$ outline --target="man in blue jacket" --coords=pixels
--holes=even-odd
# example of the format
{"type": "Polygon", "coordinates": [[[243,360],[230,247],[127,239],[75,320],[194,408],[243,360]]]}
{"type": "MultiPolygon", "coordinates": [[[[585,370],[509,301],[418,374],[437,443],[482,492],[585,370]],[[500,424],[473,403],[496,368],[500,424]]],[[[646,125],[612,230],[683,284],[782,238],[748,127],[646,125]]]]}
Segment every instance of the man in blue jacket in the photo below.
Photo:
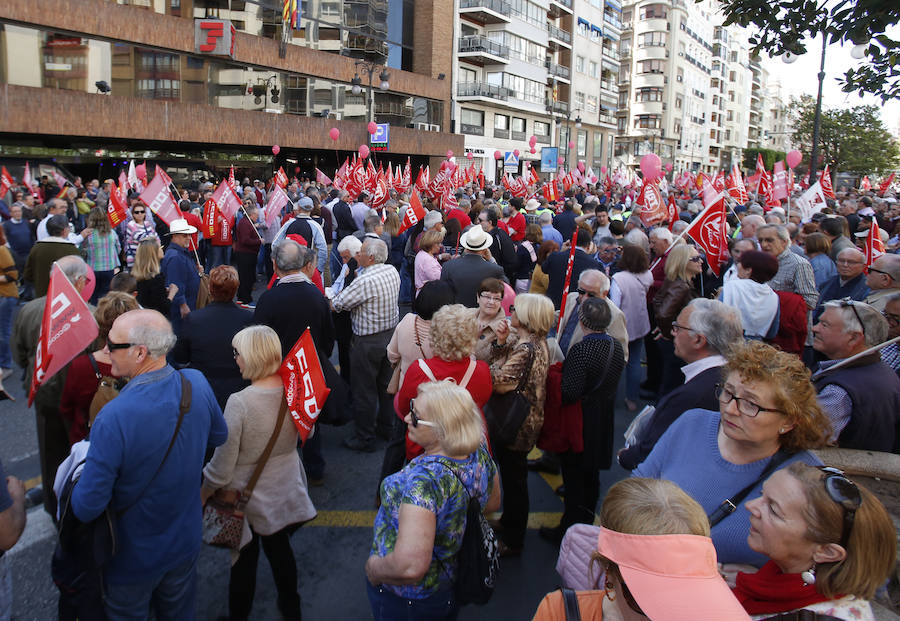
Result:
{"type": "Polygon", "coordinates": [[[100,515],[108,506],[119,515],[116,527],[118,551],[104,569],[105,611],[109,620],[147,618],[152,604],[158,619],[194,619],[195,613],[197,561],[201,545],[201,473],[206,450],[225,443],[228,429],[211,388],[200,372],[186,369],[181,374],[166,363],[166,355],[175,344],[175,336],[167,319],[155,310],[134,310],[117,317],[109,333],[107,346],[114,376],[132,378],[122,391],[99,412],[91,431],[91,441],[84,468],[71,496],[71,506],[77,519],[87,523],[100,515]],[[190,406],[178,428],[182,389],[182,374],[191,387],[190,406]]]}
{"type": "Polygon", "coordinates": [[[196,228],[183,219],[174,219],[170,225],[170,243],[161,262],[161,268],[166,280],[166,287],[173,283],[177,285],[178,290],[172,301],[169,319],[176,334],[180,333],[181,319],[190,313],[196,306],[200,280],[199,269],[195,254],[191,249],[191,236],[197,232],[196,228]]]}

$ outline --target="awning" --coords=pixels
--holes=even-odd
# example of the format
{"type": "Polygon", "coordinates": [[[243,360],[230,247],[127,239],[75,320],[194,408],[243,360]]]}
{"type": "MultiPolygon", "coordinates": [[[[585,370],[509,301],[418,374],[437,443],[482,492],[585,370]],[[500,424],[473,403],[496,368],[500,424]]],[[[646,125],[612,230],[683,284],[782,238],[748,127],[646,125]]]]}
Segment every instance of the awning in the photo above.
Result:
{"type": "Polygon", "coordinates": [[[595,32],[599,35],[597,36],[602,36],[602,32],[601,28],[593,24],[591,24],[591,32],[595,32]]]}
{"type": "Polygon", "coordinates": [[[578,26],[583,25],[589,28],[590,24],[587,20],[586,20],[582,18],[579,17],[577,20],[578,26]]]}
{"type": "Polygon", "coordinates": [[[605,6],[610,8],[618,12],[621,12],[621,7],[616,0],[606,0],[605,5],[605,6]]]}

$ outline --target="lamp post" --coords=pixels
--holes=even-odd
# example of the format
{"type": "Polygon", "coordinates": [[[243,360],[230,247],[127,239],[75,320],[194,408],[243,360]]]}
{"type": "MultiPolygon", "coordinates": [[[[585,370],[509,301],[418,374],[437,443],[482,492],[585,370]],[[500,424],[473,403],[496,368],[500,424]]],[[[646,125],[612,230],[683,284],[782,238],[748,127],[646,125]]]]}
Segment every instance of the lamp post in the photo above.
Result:
{"type": "Polygon", "coordinates": [[[358,95],[362,90],[362,80],[359,74],[359,70],[361,67],[364,74],[368,74],[367,101],[367,121],[374,121],[373,106],[374,108],[374,76],[376,71],[380,66],[382,70],[378,77],[380,81],[379,88],[384,91],[390,87],[389,81],[390,75],[385,68],[380,65],[363,60],[356,60],[355,65],[357,72],[351,82],[351,90],[354,95],[358,95]]]}

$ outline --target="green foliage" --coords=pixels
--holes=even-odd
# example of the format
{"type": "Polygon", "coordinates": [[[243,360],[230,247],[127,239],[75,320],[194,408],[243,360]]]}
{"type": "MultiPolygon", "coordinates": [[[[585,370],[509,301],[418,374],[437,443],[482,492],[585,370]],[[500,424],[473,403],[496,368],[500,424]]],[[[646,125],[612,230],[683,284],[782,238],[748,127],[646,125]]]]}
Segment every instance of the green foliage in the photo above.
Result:
{"type": "Polygon", "coordinates": [[[757,154],[762,154],[764,164],[767,170],[772,170],[776,161],[784,160],[786,156],[785,152],[770,149],[760,148],[748,148],[743,150],[743,165],[745,169],[753,171],[756,167],[757,159],[757,154]]]}
{"type": "MultiPolygon", "coordinates": [[[[877,106],[861,106],[849,108],[827,108],[823,106],[820,126],[819,151],[822,157],[819,163],[829,164],[833,175],[839,171],[860,174],[879,174],[895,169],[900,161],[900,147],[883,124],[877,106]]],[[[804,95],[799,99],[793,99],[790,112],[793,118],[793,140],[805,157],[798,170],[808,171],[812,140],[815,106],[815,99],[809,95],[804,95]]]]}
{"type": "Polygon", "coordinates": [[[803,41],[823,33],[829,42],[871,43],[867,51],[869,56],[856,67],[849,69],[840,80],[844,92],[872,93],[885,101],[900,96],[900,41],[896,41],[884,34],[888,27],[900,22],[900,3],[895,0],[844,0],[826,9],[828,5],[814,0],[722,0],[721,7],[726,16],[725,24],[754,25],[760,30],[750,38],[753,53],[767,52],[774,56],[790,51],[801,55],[808,51],[803,41]]]}

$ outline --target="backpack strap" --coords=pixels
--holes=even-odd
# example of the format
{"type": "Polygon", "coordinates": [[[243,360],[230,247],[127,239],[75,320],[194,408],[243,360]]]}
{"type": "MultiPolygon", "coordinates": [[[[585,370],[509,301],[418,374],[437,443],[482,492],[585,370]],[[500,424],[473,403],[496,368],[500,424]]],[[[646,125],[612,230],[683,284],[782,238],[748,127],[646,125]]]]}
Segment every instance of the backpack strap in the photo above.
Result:
{"type": "Polygon", "coordinates": [[[465,374],[459,384],[460,388],[466,388],[473,375],[476,368],[476,358],[472,355],[470,355],[470,361],[465,374]]]}
{"type": "Polygon", "coordinates": [[[581,621],[580,608],[579,606],[576,592],[572,589],[565,587],[560,587],[564,602],[565,616],[566,621],[581,621]]]}
{"type": "Polygon", "coordinates": [[[430,381],[437,381],[435,376],[424,360],[420,358],[417,361],[419,366],[423,373],[428,377],[430,381]]]}

